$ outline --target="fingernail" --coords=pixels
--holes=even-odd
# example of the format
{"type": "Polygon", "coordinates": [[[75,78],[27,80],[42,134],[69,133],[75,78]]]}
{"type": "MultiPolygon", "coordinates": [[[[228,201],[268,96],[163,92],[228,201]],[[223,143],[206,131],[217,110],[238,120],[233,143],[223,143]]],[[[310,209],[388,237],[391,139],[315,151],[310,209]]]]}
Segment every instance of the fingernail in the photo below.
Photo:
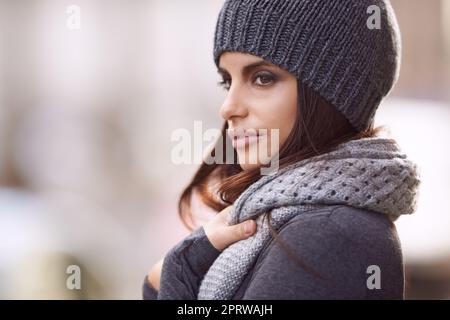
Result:
{"type": "Polygon", "coordinates": [[[244,226],[244,231],[246,234],[250,234],[252,231],[252,224],[254,224],[250,221],[249,221],[245,223],[244,226]]]}

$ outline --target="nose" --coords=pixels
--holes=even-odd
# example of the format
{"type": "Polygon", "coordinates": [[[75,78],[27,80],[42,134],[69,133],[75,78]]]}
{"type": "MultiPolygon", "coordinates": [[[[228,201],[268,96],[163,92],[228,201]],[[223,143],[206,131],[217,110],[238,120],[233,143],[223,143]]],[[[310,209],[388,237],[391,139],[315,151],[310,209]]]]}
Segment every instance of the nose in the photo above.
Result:
{"type": "Polygon", "coordinates": [[[230,120],[235,117],[240,117],[242,118],[248,116],[248,108],[245,107],[245,93],[236,86],[232,85],[229,90],[227,96],[220,109],[220,114],[222,118],[226,120],[230,120]]]}

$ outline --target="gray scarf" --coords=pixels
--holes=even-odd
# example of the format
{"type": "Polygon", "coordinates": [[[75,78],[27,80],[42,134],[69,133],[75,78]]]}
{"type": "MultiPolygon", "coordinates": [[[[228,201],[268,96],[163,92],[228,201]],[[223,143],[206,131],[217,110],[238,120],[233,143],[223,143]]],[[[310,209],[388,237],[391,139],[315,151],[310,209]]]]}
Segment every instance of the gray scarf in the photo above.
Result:
{"type": "Polygon", "coordinates": [[[251,237],[233,244],[226,248],[214,262],[203,279],[198,294],[198,299],[217,299],[224,300],[232,298],[246,275],[250,271],[260,252],[271,236],[267,223],[263,223],[264,213],[270,212],[272,225],[276,231],[292,218],[308,210],[325,206],[340,204],[376,211],[388,215],[394,222],[400,215],[413,213],[416,208],[416,197],[420,181],[417,166],[402,153],[394,140],[376,137],[354,140],[341,144],[333,151],[303,160],[281,169],[275,174],[262,177],[243,192],[235,202],[230,213],[228,224],[232,225],[251,218],[255,219],[257,224],[257,232],[251,237]]]}

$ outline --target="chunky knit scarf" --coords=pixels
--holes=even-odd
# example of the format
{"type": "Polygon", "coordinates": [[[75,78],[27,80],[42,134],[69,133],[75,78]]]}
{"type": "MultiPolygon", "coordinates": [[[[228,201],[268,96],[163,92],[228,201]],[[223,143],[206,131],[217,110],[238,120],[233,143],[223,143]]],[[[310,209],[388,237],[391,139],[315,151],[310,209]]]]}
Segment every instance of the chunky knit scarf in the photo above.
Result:
{"type": "Polygon", "coordinates": [[[261,250],[272,236],[262,213],[270,212],[272,227],[277,230],[292,218],[308,210],[330,205],[342,204],[372,210],[388,215],[394,222],[400,215],[413,213],[416,208],[416,198],[420,181],[417,166],[402,153],[394,140],[376,137],[353,140],[342,144],[330,152],[303,160],[281,169],[275,174],[262,177],[243,192],[235,202],[229,217],[229,224],[235,224],[251,218],[255,219],[257,224],[257,232],[249,238],[235,243],[225,249],[214,262],[203,279],[198,294],[198,299],[231,299],[239,287],[247,273],[251,270],[261,250]]]}

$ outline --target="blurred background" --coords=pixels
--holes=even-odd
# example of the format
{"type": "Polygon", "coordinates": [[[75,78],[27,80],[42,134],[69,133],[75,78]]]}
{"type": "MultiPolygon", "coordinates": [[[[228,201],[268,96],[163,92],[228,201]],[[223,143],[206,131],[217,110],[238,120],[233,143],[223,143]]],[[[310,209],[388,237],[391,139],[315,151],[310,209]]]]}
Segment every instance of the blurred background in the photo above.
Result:
{"type": "MultiPolygon", "coordinates": [[[[149,268],[189,232],[177,216],[178,197],[198,165],[176,165],[171,161],[172,131],[181,128],[194,131],[194,121],[202,120],[204,129],[221,127],[222,121],[218,112],[226,93],[216,85],[219,80],[212,58],[213,35],[216,19],[223,0],[168,1],[156,0],[0,0],[0,299],[140,299],[142,282],[149,268]],[[81,270],[81,290],[68,290],[66,268],[70,265],[79,265],[81,270]],[[72,5],[78,6],[80,20],[75,19],[72,5]]],[[[450,299],[450,175],[449,159],[450,121],[450,0],[392,0],[402,32],[403,46],[401,75],[395,89],[379,108],[375,124],[386,126],[407,155],[420,166],[422,182],[416,214],[398,219],[397,225],[406,264],[407,299],[450,299]]]]}

